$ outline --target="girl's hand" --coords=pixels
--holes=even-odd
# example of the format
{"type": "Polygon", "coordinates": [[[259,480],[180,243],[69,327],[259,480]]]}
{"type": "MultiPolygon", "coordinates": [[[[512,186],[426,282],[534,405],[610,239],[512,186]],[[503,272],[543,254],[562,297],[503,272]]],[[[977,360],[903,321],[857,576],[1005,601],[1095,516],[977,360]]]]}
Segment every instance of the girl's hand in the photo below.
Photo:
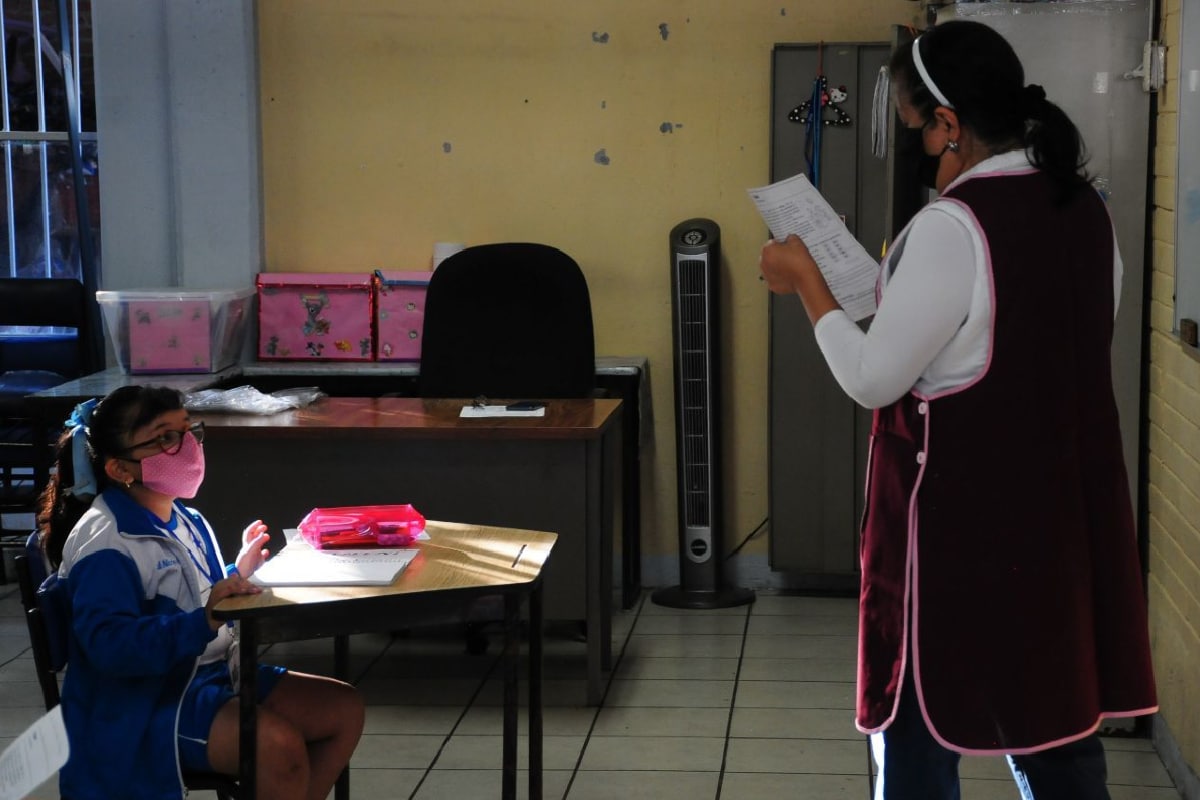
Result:
{"type": "Polygon", "coordinates": [[[215,583],[212,587],[205,607],[206,617],[210,628],[216,632],[224,622],[214,618],[212,614],[213,607],[222,600],[232,596],[258,594],[262,592],[261,588],[240,575],[236,574],[215,583]]]}
{"type": "Polygon", "coordinates": [[[270,553],[265,547],[270,538],[267,526],[260,520],[256,520],[244,529],[242,539],[243,543],[235,563],[238,573],[245,578],[249,578],[269,557],[270,553]]]}

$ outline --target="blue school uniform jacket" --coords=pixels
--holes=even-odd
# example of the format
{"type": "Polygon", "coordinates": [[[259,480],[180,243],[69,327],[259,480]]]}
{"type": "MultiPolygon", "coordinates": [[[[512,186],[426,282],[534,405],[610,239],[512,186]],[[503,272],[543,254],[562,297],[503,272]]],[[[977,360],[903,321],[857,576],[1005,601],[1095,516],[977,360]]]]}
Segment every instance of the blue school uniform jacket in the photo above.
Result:
{"type": "Polygon", "coordinates": [[[69,660],[63,687],[62,704],[71,755],[60,773],[61,795],[79,800],[180,798],[185,794],[176,741],[179,704],[206,646],[216,635],[206,621],[196,569],[185,547],[170,535],[182,514],[207,533],[216,566],[222,563],[213,532],[200,514],[176,501],[171,522],[163,523],[119,489],[111,488],[100,494],[66,541],[59,577],[65,581],[72,612],[69,660]]]}

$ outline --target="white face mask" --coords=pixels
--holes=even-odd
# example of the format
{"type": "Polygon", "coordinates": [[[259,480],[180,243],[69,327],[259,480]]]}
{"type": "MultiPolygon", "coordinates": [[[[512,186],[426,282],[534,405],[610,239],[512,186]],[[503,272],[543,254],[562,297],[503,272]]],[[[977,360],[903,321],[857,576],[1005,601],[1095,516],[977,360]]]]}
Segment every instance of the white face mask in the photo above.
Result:
{"type": "Polygon", "coordinates": [[[141,460],[142,476],[140,483],[147,488],[164,495],[172,497],[189,499],[194,497],[203,481],[205,470],[205,462],[203,449],[192,432],[184,432],[180,448],[175,454],[162,452],[141,460]]]}

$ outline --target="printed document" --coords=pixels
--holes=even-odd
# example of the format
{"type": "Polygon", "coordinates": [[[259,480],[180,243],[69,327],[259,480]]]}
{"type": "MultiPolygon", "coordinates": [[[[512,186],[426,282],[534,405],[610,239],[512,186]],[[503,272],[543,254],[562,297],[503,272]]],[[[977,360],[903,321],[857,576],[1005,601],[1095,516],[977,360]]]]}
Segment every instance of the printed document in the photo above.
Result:
{"type": "Polygon", "coordinates": [[[837,301],[851,318],[857,322],[876,313],[875,290],[880,265],[850,233],[840,217],[803,173],[771,185],[747,190],[774,238],[780,242],[793,233],[807,246],[837,301]]]}
{"type": "Polygon", "coordinates": [[[18,800],[27,796],[40,785],[52,777],[68,761],[69,747],[60,705],[45,714],[27,729],[0,754],[0,800],[18,800]]]}
{"type": "MultiPolygon", "coordinates": [[[[389,585],[419,553],[419,549],[411,548],[314,549],[294,528],[285,531],[287,543],[281,551],[267,560],[251,577],[251,581],[262,586],[351,585],[389,585]]],[[[426,533],[418,537],[428,539],[426,533]]]]}

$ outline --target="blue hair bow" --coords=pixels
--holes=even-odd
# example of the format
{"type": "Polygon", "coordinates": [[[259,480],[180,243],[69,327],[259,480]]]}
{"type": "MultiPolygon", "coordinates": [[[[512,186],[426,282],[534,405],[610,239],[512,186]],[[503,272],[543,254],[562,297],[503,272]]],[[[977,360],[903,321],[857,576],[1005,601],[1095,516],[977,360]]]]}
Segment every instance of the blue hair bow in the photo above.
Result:
{"type": "Polygon", "coordinates": [[[96,481],[87,447],[87,435],[94,410],[99,401],[93,398],[76,405],[71,415],[65,423],[70,435],[72,446],[73,484],[65,489],[66,493],[76,497],[85,495],[94,497],[97,492],[96,481]]]}

